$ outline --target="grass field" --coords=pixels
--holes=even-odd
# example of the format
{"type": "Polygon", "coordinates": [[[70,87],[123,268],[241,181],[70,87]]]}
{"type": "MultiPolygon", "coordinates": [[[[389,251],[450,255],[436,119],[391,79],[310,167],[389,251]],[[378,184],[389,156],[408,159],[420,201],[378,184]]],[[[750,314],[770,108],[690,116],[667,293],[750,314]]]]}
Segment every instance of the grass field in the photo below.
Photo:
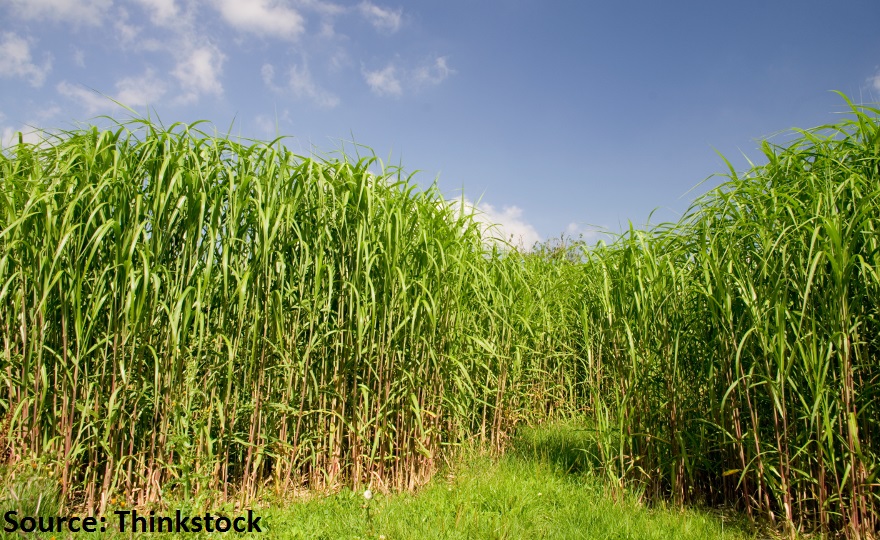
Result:
{"type": "MultiPolygon", "coordinates": [[[[646,505],[730,508],[785,533],[816,532],[868,538],[880,524],[880,110],[847,102],[849,116],[835,124],[802,131],[785,147],[762,143],[766,163],[741,173],[731,169],[724,184],[698,199],[679,222],[626,232],[610,243],[550,242],[520,251],[495,240],[461,204],[446,200],[435,185],[421,188],[399,168],[384,167],[374,156],[297,157],[278,141],[236,141],[202,132],[197,124],[165,126],[138,119],[107,130],[88,128],[56,134],[41,145],[16,144],[0,155],[0,454],[15,476],[31,467],[54,479],[61,506],[104,513],[116,504],[147,508],[171,500],[247,505],[272,493],[381,486],[397,492],[414,491],[441,470],[450,448],[473,444],[497,453],[519,427],[575,416],[591,427],[584,466],[611,494],[638,493],[646,505]]],[[[406,506],[435,496],[389,498],[386,516],[406,506]]],[[[539,518],[525,518],[509,527],[538,527],[539,518]]],[[[533,512],[506,498],[524,517],[533,512]]],[[[501,462],[499,486],[511,470],[501,462]]],[[[340,495],[320,504],[343,504],[340,495]]]]}

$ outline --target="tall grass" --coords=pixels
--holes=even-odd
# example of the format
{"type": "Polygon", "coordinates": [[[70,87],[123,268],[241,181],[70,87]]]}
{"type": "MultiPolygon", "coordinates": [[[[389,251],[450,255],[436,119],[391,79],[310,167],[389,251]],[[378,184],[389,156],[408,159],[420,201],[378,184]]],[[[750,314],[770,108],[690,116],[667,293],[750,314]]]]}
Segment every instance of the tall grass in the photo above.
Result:
{"type": "Polygon", "coordinates": [[[165,491],[251,497],[263,486],[369,484],[377,488],[410,488],[430,476],[441,447],[475,437],[499,446],[517,419],[543,410],[545,401],[564,407],[577,384],[562,367],[576,356],[562,329],[575,298],[562,298],[557,279],[548,275],[542,284],[529,279],[534,261],[486,242],[476,220],[445,201],[435,187],[421,190],[398,169],[376,170],[376,159],[320,159],[295,156],[279,143],[239,142],[203,134],[196,125],[176,124],[167,129],[143,120],[105,131],[92,128],[64,133],[43,146],[15,145],[0,158],[0,330],[3,339],[0,400],[4,448],[12,461],[38,456],[55,464],[65,499],[103,510],[111,495],[138,505],[161,498],[165,491]]]}
{"type": "Polygon", "coordinates": [[[791,529],[844,530],[855,539],[878,532],[880,504],[880,430],[880,357],[880,124],[877,109],[851,105],[853,118],[829,126],[798,132],[800,138],[785,148],[762,144],[767,163],[739,176],[732,168],[727,183],[698,200],[682,221],[645,231],[631,230],[612,245],[591,250],[584,268],[589,281],[584,297],[585,354],[589,359],[592,416],[596,423],[603,468],[614,481],[637,483],[650,495],[730,504],[791,529]]]}

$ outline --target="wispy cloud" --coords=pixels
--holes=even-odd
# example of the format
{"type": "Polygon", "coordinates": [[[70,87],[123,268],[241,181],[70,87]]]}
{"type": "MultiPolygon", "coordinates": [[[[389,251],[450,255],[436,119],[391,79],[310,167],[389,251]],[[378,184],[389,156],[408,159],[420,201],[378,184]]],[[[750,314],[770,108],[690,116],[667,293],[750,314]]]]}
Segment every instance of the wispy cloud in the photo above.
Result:
{"type": "Polygon", "coordinates": [[[135,52],[163,52],[180,55],[181,51],[190,49],[192,44],[207,41],[205,34],[205,16],[200,13],[204,0],[128,0],[126,5],[139,5],[141,10],[130,15],[126,7],[118,7],[114,24],[117,34],[124,45],[128,45],[137,36],[135,52]]]}
{"type": "Polygon", "coordinates": [[[323,16],[333,16],[341,14],[347,11],[347,8],[335,3],[324,0],[297,0],[296,5],[304,9],[315,12],[323,16]]]}
{"type": "Polygon", "coordinates": [[[265,85],[271,89],[276,91],[280,91],[279,87],[275,85],[274,79],[275,75],[275,70],[272,64],[267,63],[262,66],[261,71],[261,75],[265,85]]]}
{"type": "MultiPolygon", "coordinates": [[[[126,18],[119,18],[113,24],[116,35],[121,45],[126,46],[136,43],[136,39],[141,32],[141,28],[135,25],[129,24],[126,20],[126,18]]],[[[142,47],[142,42],[137,44],[142,47]]]]}
{"type": "Polygon", "coordinates": [[[152,23],[158,26],[166,26],[173,23],[180,16],[180,10],[175,0],[137,0],[138,3],[142,5],[149,15],[152,23]]]}
{"type": "Polygon", "coordinates": [[[566,230],[566,234],[574,236],[580,234],[582,230],[582,226],[576,222],[572,222],[567,225],[566,230]]]}
{"type": "Polygon", "coordinates": [[[417,90],[426,86],[434,86],[439,84],[455,72],[449,66],[446,57],[437,57],[432,62],[423,64],[413,69],[401,69],[394,60],[387,64],[384,68],[377,70],[362,69],[362,74],[366,83],[376,95],[399,97],[404,93],[404,89],[417,90]]]}
{"type": "Polygon", "coordinates": [[[73,58],[74,64],[78,67],[82,68],[86,67],[85,58],[85,52],[81,49],[76,48],[73,53],[73,58]]]}
{"type": "Polygon", "coordinates": [[[878,73],[873,76],[874,77],[869,78],[869,82],[874,90],[880,92],[880,71],[878,71],[878,73]]]}
{"type": "Polygon", "coordinates": [[[116,100],[125,105],[132,107],[140,107],[155,104],[164,96],[167,90],[167,86],[165,82],[158,77],[152,69],[147,69],[145,73],[140,76],[134,77],[128,77],[121,79],[116,83],[117,93],[116,100]]]}
{"type": "Polygon", "coordinates": [[[386,95],[395,96],[400,96],[402,93],[402,86],[397,74],[397,68],[392,64],[388,64],[384,69],[373,71],[363,70],[363,75],[366,82],[372,91],[376,94],[382,96],[386,95]]]}
{"type": "Polygon", "coordinates": [[[78,103],[91,114],[101,109],[112,108],[114,104],[104,96],[82,86],[70,83],[66,81],[61,81],[55,88],[61,95],[78,103]]]}
{"type": "MultiPolygon", "coordinates": [[[[253,124],[257,132],[257,136],[263,137],[267,141],[281,135],[284,133],[284,126],[291,124],[290,114],[288,109],[283,109],[280,113],[276,110],[271,114],[259,114],[254,117],[253,124]]],[[[292,143],[289,147],[293,146],[292,143]]]]}
{"type": "Polygon", "coordinates": [[[374,27],[377,31],[388,34],[392,34],[396,32],[400,29],[402,22],[402,9],[395,10],[378,6],[368,1],[364,0],[358,6],[359,11],[374,27]]]}
{"type": "Polygon", "coordinates": [[[24,19],[33,20],[50,20],[56,22],[62,22],[80,25],[98,26],[102,24],[104,18],[113,4],[112,0],[7,0],[16,15],[24,19]]]}
{"type": "Polygon", "coordinates": [[[428,85],[435,85],[439,84],[455,72],[448,65],[446,57],[437,57],[432,64],[419,66],[414,73],[414,80],[416,84],[421,86],[428,85]]]}
{"type": "Polygon", "coordinates": [[[605,235],[605,229],[592,225],[576,222],[571,222],[566,226],[565,234],[571,237],[578,238],[585,240],[593,240],[605,235]]]}
{"type": "Polygon", "coordinates": [[[254,125],[264,138],[269,139],[273,138],[273,134],[277,134],[277,122],[272,118],[265,115],[257,115],[254,119],[254,125]]]}
{"type": "MultiPolygon", "coordinates": [[[[174,63],[170,73],[179,85],[178,95],[174,101],[176,104],[193,105],[204,95],[222,96],[224,92],[222,77],[226,56],[223,52],[205,32],[199,12],[200,1],[194,0],[184,1],[176,0],[135,0],[142,7],[150,22],[143,27],[129,23],[129,15],[124,8],[118,8],[115,26],[120,45],[133,48],[135,52],[154,52],[169,55],[174,63]],[[169,33],[165,36],[155,33],[156,27],[169,33]]],[[[163,94],[171,88],[163,83],[161,89],[163,94]]],[[[249,3],[240,1],[241,9],[246,9],[249,3]]]]}
{"type": "Polygon", "coordinates": [[[167,93],[167,85],[153,70],[148,68],[144,73],[138,76],[120,78],[115,84],[116,91],[113,96],[107,97],[87,88],[64,81],[60,82],[56,88],[60,94],[78,103],[91,114],[103,110],[108,110],[117,106],[111,99],[132,108],[154,105],[167,93]]]}
{"type": "Polygon", "coordinates": [[[284,87],[275,84],[275,69],[273,65],[268,63],[263,65],[261,69],[261,75],[266,86],[276,93],[291,93],[294,97],[308,99],[319,107],[328,109],[336,107],[339,103],[339,98],[316,83],[306,62],[304,60],[302,65],[293,64],[289,71],[288,85],[284,87]]]}
{"type": "Polygon", "coordinates": [[[327,63],[328,69],[332,72],[338,72],[351,66],[352,62],[351,58],[347,50],[343,47],[337,47],[335,51],[329,57],[327,63]]]}
{"type": "Polygon", "coordinates": [[[232,26],[240,30],[290,40],[295,40],[305,31],[305,20],[298,12],[282,4],[265,0],[216,0],[215,4],[224,20],[232,26]]]}
{"type": "Polygon", "coordinates": [[[51,56],[47,54],[42,64],[38,65],[33,62],[29,42],[25,39],[12,32],[5,32],[0,37],[0,76],[11,77],[21,77],[27,79],[32,86],[37,87],[42,86],[52,65],[51,56]]]}
{"type": "Polygon", "coordinates": [[[339,98],[320,87],[315,83],[309,70],[307,65],[300,66],[292,65],[290,71],[290,87],[294,95],[298,97],[305,97],[311,100],[320,107],[325,108],[332,108],[338,105],[339,98]]]}

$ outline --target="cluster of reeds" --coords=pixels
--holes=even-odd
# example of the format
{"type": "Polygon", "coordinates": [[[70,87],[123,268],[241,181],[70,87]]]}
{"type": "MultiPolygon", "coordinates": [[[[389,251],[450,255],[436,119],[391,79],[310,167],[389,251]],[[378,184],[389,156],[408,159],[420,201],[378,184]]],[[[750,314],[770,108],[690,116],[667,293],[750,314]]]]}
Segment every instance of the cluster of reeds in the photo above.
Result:
{"type": "Polygon", "coordinates": [[[841,530],[856,538],[878,532],[880,503],[880,226],[880,110],[851,104],[853,117],[834,125],[799,132],[799,138],[785,148],[762,144],[767,163],[738,176],[731,168],[728,182],[700,199],[680,222],[645,231],[631,230],[615,243],[589,251],[584,272],[590,281],[584,297],[585,356],[589,359],[591,402],[603,468],[614,482],[639,484],[650,496],[733,505],[793,530],[841,530]]]}
{"type": "Polygon", "coordinates": [[[55,469],[65,500],[101,508],[115,495],[137,504],[158,500],[167,491],[252,496],[266,485],[412,487],[431,475],[443,447],[476,437],[498,448],[519,420],[543,420],[561,412],[588,411],[596,445],[593,458],[615,486],[637,485],[648,497],[731,505],[792,530],[838,530],[857,538],[877,532],[880,507],[880,394],[880,110],[851,104],[852,119],[804,132],[789,147],[762,145],[768,162],[730,180],[697,201],[681,221],[644,231],[632,229],[608,246],[546,244],[526,254],[488,241],[479,222],[432,187],[422,190],[397,168],[381,168],[375,157],[323,159],[296,156],[278,142],[242,142],[204,134],[194,124],[165,128],[140,120],[106,131],[91,128],[64,133],[39,146],[20,143],[0,154],[0,329],[0,451],[4,460],[37,459],[55,469]]]}
{"type": "Polygon", "coordinates": [[[436,187],[421,190],[397,168],[376,171],[377,159],[316,159],[294,155],[278,142],[238,142],[200,132],[195,125],[160,126],[140,119],[107,131],[91,128],[61,133],[39,146],[18,143],[0,156],[0,327],[3,341],[0,398],[3,451],[8,461],[36,458],[53,463],[66,500],[102,510],[111,496],[136,504],[158,500],[170,489],[184,497],[209,492],[250,497],[263,486],[366,484],[381,487],[411,487],[431,474],[441,448],[476,436],[498,446],[518,418],[543,412],[545,401],[556,407],[575,402],[566,395],[578,385],[563,368],[577,358],[561,329],[576,318],[575,298],[561,285],[573,269],[534,281],[529,276],[541,262],[487,242],[477,220],[443,199],[436,187]]]}

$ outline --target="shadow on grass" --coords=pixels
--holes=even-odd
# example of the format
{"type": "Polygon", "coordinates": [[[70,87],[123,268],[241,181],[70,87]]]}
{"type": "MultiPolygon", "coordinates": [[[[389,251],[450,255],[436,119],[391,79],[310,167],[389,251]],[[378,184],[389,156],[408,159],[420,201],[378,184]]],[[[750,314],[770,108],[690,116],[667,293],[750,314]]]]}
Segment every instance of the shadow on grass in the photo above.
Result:
{"type": "Polygon", "coordinates": [[[547,462],[563,475],[576,475],[592,473],[600,470],[601,465],[598,457],[598,449],[593,432],[588,427],[570,420],[569,422],[533,427],[524,426],[519,428],[511,443],[511,455],[521,459],[547,462]]]}
{"type": "MultiPolygon", "coordinates": [[[[595,430],[576,420],[533,426],[521,426],[511,440],[508,455],[523,462],[546,463],[558,475],[565,477],[590,477],[584,486],[592,485],[607,497],[608,491],[602,490],[601,486],[608,487],[608,478],[603,476],[595,430]]],[[[636,492],[629,487],[625,498],[631,505],[652,509],[656,516],[683,514],[688,512],[709,517],[721,524],[722,532],[725,527],[736,537],[775,537],[779,532],[769,523],[751,522],[745,514],[727,507],[713,507],[697,503],[678,508],[665,498],[650,498],[636,492]]]]}

